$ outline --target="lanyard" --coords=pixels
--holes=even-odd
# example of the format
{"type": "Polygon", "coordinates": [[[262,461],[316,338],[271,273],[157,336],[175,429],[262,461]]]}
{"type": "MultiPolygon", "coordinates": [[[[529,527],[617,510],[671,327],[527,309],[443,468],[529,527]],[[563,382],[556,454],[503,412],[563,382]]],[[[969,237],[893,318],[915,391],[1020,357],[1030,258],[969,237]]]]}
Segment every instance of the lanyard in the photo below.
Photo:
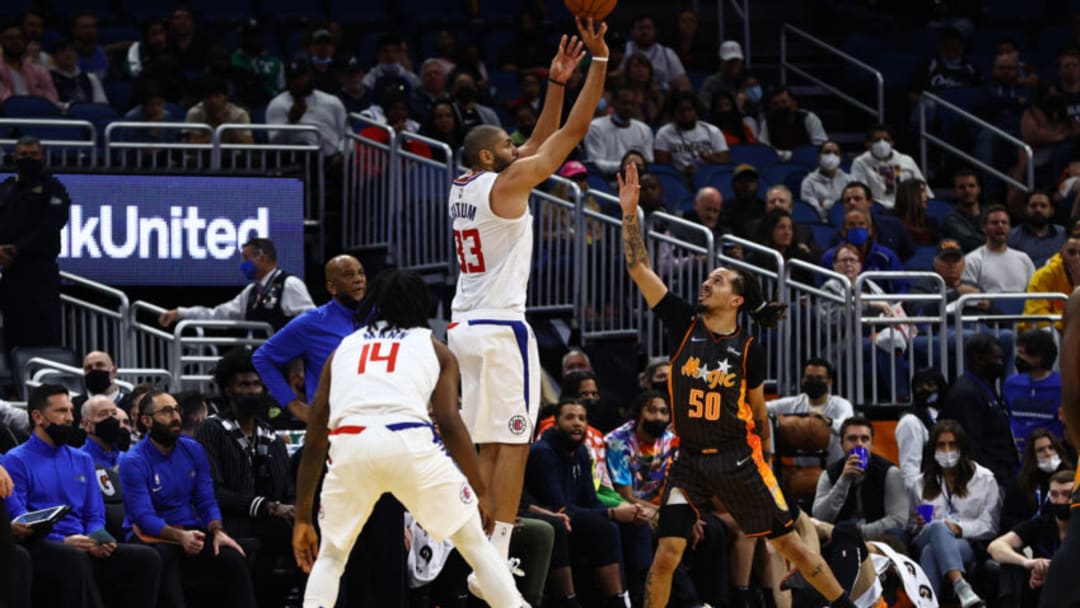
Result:
{"type": "Polygon", "coordinates": [[[957,514],[957,511],[952,501],[948,491],[947,484],[943,478],[939,476],[938,479],[939,485],[941,489],[942,495],[946,502],[947,509],[949,514],[957,514]]]}
{"type": "Polygon", "coordinates": [[[986,382],[969,372],[965,372],[964,375],[971,380],[984,389],[996,406],[1004,411],[1004,406],[1000,398],[990,385],[989,386],[986,382]]]}

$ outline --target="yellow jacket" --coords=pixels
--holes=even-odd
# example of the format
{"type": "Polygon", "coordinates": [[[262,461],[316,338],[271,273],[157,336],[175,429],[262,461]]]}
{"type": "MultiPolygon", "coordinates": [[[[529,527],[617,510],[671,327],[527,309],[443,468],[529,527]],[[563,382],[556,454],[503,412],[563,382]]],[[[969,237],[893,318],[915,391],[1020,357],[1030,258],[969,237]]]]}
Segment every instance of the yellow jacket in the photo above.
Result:
{"type": "MultiPolygon", "coordinates": [[[[1038,269],[1031,279],[1027,288],[1027,293],[1060,293],[1066,295],[1071,294],[1075,286],[1066,271],[1063,259],[1060,253],[1055,253],[1042,268],[1038,269]]],[[[1053,300],[1033,299],[1026,301],[1023,315],[1040,315],[1063,314],[1065,306],[1065,300],[1053,300]]],[[[1017,325],[1020,330],[1030,329],[1031,324],[1026,323],[1017,325]]],[[[1036,322],[1035,327],[1044,328],[1049,324],[1044,322],[1036,322]]],[[[1055,324],[1058,331],[1063,331],[1063,326],[1060,321],[1055,324]]]]}

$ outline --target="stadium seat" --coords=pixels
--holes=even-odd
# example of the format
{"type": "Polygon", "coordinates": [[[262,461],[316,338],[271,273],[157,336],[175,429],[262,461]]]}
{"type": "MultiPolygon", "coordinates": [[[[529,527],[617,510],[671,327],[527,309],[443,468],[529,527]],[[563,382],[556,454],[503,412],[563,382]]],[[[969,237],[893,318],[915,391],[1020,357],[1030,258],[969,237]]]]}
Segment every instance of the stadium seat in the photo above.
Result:
{"type": "Polygon", "coordinates": [[[1025,23],[1040,23],[1045,20],[1047,11],[1046,0],[1026,0],[1020,3],[1013,0],[985,0],[982,4],[985,18],[990,22],[1006,24],[1025,23]]]}
{"type": "MultiPolygon", "coordinates": [[[[779,163],[768,167],[762,171],[760,170],[762,179],[770,186],[777,185],[786,185],[788,175],[796,171],[802,170],[802,167],[785,163],[779,163]]],[[[793,194],[798,195],[798,190],[793,190],[793,194]]]]}
{"type": "Polygon", "coordinates": [[[670,173],[662,172],[655,174],[664,192],[665,200],[672,201],[676,201],[680,204],[688,199],[692,200],[693,195],[686,186],[686,182],[681,175],[670,173]]]}
{"type": "Polygon", "coordinates": [[[255,13],[255,5],[253,0],[190,0],[189,5],[194,12],[199,18],[214,21],[239,21],[249,17],[255,13]]]}
{"type": "Polygon", "coordinates": [[[996,53],[997,43],[1004,39],[1010,39],[1014,41],[1022,54],[1030,47],[1028,38],[1024,30],[1013,27],[999,27],[987,26],[978,28],[974,35],[970,46],[968,50],[969,54],[993,57],[996,53]]]}
{"type": "Polygon", "coordinates": [[[9,118],[61,118],[60,110],[54,103],[44,97],[34,96],[13,96],[5,100],[2,107],[3,116],[9,118]]]}
{"type": "Polygon", "coordinates": [[[112,106],[104,104],[86,103],[72,103],[68,109],[68,117],[77,120],[85,120],[94,123],[99,139],[103,138],[106,126],[111,122],[120,118],[118,113],[112,106]]]}
{"type": "Polygon", "coordinates": [[[811,170],[818,168],[818,160],[819,146],[811,145],[806,145],[798,147],[794,150],[789,161],[790,163],[800,165],[811,170]]]}
{"type": "Polygon", "coordinates": [[[491,71],[489,74],[489,81],[495,91],[494,97],[499,100],[510,101],[520,96],[519,75],[513,72],[491,71]]]}
{"type": "Polygon", "coordinates": [[[1035,34],[1036,50],[1033,63],[1042,66],[1053,66],[1055,73],[1055,78],[1044,82],[1055,82],[1057,77],[1057,55],[1070,44],[1073,30],[1073,25],[1062,25],[1054,24],[1043,28],[1035,34]]]}
{"type": "Polygon", "coordinates": [[[477,15],[487,19],[490,17],[501,18],[516,18],[526,6],[526,4],[533,5],[532,1],[527,3],[522,0],[479,0],[475,3],[471,2],[469,4],[477,7],[477,15]]]}
{"type": "Polygon", "coordinates": [[[778,162],[779,158],[775,151],[771,147],[761,144],[737,144],[729,147],[729,163],[733,165],[748,163],[754,166],[760,173],[770,166],[778,162]]]}
{"type": "MultiPolygon", "coordinates": [[[[837,229],[828,224],[819,223],[809,225],[813,234],[814,240],[820,247],[824,249],[829,247],[829,244],[837,233],[837,229]]],[[[815,260],[816,262],[820,262],[820,260],[815,260]]]]}
{"type": "MultiPolygon", "coordinates": [[[[383,2],[359,2],[344,0],[329,0],[329,11],[331,19],[341,22],[378,21],[388,16],[383,7],[383,2]]],[[[308,10],[321,12],[321,3],[315,1],[308,10]]]]}
{"type": "Polygon", "coordinates": [[[259,0],[259,10],[263,18],[278,20],[297,21],[312,19],[319,19],[323,17],[322,2],[296,2],[289,0],[259,0]]]}
{"type": "Polygon", "coordinates": [[[731,172],[714,172],[708,181],[703,183],[702,186],[711,186],[720,191],[726,201],[734,197],[733,186],[733,177],[731,172]]]}
{"type": "Polygon", "coordinates": [[[904,263],[904,269],[911,271],[923,271],[932,270],[932,265],[936,250],[936,246],[918,246],[913,256],[904,263]]]}
{"type": "Polygon", "coordinates": [[[489,68],[498,68],[501,64],[501,56],[504,49],[508,46],[512,44],[517,35],[516,31],[496,29],[488,32],[484,37],[482,45],[483,58],[489,68]]]}
{"type": "Polygon", "coordinates": [[[938,199],[929,199],[927,205],[927,215],[937,220],[939,224],[943,222],[945,218],[953,211],[953,206],[946,201],[938,199]]]}
{"type": "Polygon", "coordinates": [[[789,172],[785,178],[784,184],[792,193],[794,198],[798,198],[800,195],[802,182],[808,173],[805,169],[800,166],[795,170],[789,172]]]}
{"type": "Polygon", "coordinates": [[[925,60],[923,55],[911,52],[891,53],[884,55],[874,64],[883,75],[886,88],[893,90],[907,90],[912,83],[916,73],[925,60]]]}
{"type": "Polygon", "coordinates": [[[721,174],[730,174],[733,169],[732,165],[721,165],[710,164],[699,167],[694,176],[694,186],[695,190],[711,185],[715,177],[721,174]]]}
{"type": "Polygon", "coordinates": [[[587,179],[590,190],[594,190],[600,192],[610,194],[614,194],[611,186],[608,181],[596,172],[594,168],[590,168],[587,179]]]}
{"type": "Polygon", "coordinates": [[[9,18],[18,16],[26,9],[35,3],[31,0],[4,0],[6,1],[0,4],[0,17],[9,18]]]}
{"type": "Polygon", "coordinates": [[[108,82],[103,85],[105,93],[111,105],[121,116],[133,107],[132,100],[133,96],[134,86],[132,82],[118,81],[113,82],[108,82]]]}
{"type": "Polygon", "coordinates": [[[98,29],[98,42],[102,45],[108,45],[116,42],[139,41],[142,36],[138,29],[132,26],[126,25],[118,25],[114,26],[103,26],[98,29]]]}
{"type": "Polygon", "coordinates": [[[881,53],[882,45],[881,39],[878,35],[864,34],[850,34],[843,42],[841,46],[842,50],[860,60],[871,64],[876,62],[881,53]]]}
{"type": "Polygon", "coordinates": [[[794,222],[808,224],[821,224],[820,217],[816,209],[809,204],[799,200],[794,200],[793,207],[792,218],[794,222]]]}

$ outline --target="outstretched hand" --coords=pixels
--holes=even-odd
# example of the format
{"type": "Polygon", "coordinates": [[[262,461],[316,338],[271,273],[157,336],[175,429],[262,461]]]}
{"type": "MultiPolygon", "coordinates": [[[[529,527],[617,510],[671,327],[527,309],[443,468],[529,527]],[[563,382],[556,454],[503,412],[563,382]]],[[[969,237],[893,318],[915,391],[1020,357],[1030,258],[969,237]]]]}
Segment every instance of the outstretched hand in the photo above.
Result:
{"type": "Polygon", "coordinates": [[[578,64],[586,55],[583,41],[576,36],[569,37],[562,35],[558,50],[552,61],[549,71],[549,77],[558,82],[565,83],[572,75],[578,64]]]}
{"type": "Polygon", "coordinates": [[[583,21],[580,17],[576,17],[575,19],[580,38],[584,43],[589,52],[595,57],[599,57],[606,58],[610,54],[606,43],[604,39],[607,29],[606,23],[601,21],[598,27],[594,27],[594,21],[591,17],[583,21]]]}
{"type": "Polygon", "coordinates": [[[619,202],[622,212],[624,218],[631,217],[636,217],[640,190],[637,165],[634,163],[627,163],[623,170],[617,173],[617,178],[619,189],[619,202]]]}

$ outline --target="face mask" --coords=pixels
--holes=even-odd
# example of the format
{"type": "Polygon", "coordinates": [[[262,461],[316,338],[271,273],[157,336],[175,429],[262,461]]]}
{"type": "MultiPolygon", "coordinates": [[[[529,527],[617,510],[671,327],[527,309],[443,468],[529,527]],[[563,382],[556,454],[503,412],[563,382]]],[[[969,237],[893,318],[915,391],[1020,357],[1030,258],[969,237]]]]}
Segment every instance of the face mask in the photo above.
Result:
{"type": "Polygon", "coordinates": [[[257,271],[255,264],[253,260],[244,260],[240,265],[240,270],[244,277],[248,280],[255,280],[257,271]]]}
{"type": "Polygon", "coordinates": [[[871,150],[872,154],[879,159],[883,159],[888,158],[892,151],[891,144],[886,140],[879,140],[872,143],[871,150]]]}
{"type": "Polygon", "coordinates": [[[867,228],[853,228],[847,231],[847,241],[851,244],[857,247],[861,247],[869,240],[869,234],[867,228]]]}
{"type": "Polygon", "coordinates": [[[832,153],[822,154],[819,162],[821,169],[828,171],[835,171],[840,165],[840,159],[839,155],[832,153]]]}
{"type": "Polygon", "coordinates": [[[667,429],[668,423],[662,420],[646,420],[642,422],[642,430],[648,435],[654,438],[660,438],[667,429]]]}
{"type": "Polygon", "coordinates": [[[105,393],[112,383],[110,370],[102,370],[94,369],[84,375],[84,383],[87,390],[90,395],[97,395],[105,393]]]}
{"type": "Polygon", "coordinates": [[[599,399],[580,399],[579,402],[585,407],[587,412],[595,411],[598,406],[600,402],[599,399]]]}
{"type": "Polygon", "coordinates": [[[454,96],[457,101],[462,104],[467,104],[474,101],[476,98],[476,90],[471,87],[463,87],[455,92],[454,96]]]}
{"type": "Polygon", "coordinates": [[[161,424],[154,420],[148,436],[154,441],[168,448],[173,447],[178,440],[178,436],[169,425],[161,424]]]}
{"type": "Polygon", "coordinates": [[[1061,459],[1057,455],[1046,459],[1039,459],[1037,465],[1039,470],[1044,473],[1049,474],[1056,472],[1061,463],[1061,459]]]}
{"type": "Polygon", "coordinates": [[[121,432],[120,421],[114,417],[110,417],[95,424],[94,429],[94,434],[105,443],[111,445],[117,442],[121,432]]]}
{"type": "Polygon", "coordinates": [[[125,429],[121,428],[117,438],[114,444],[115,448],[120,451],[126,451],[130,448],[132,441],[132,436],[131,432],[125,429]]]}
{"type": "Polygon", "coordinates": [[[754,85],[744,90],[744,95],[747,101],[754,103],[760,102],[762,98],[762,89],[760,85],[754,85]]]}
{"type": "Polygon", "coordinates": [[[20,178],[29,181],[36,181],[42,176],[44,164],[42,160],[28,157],[15,159],[16,170],[20,178]]]}
{"type": "Polygon", "coordinates": [[[1043,506],[1043,509],[1057,519],[1063,521],[1068,521],[1071,516],[1071,506],[1068,504],[1048,504],[1043,506]]]}
{"type": "Polygon", "coordinates": [[[333,62],[333,57],[322,57],[312,56],[311,59],[311,63],[317,65],[328,65],[333,62]]]}
{"type": "Polygon", "coordinates": [[[1004,364],[997,362],[987,362],[984,367],[985,374],[988,378],[996,380],[1004,376],[1004,364]]]}
{"type": "Polygon", "coordinates": [[[67,445],[76,447],[85,442],[85,433],[82,429],[72,425],[62,425],[50,423],[44,430],[49,437],[57,447],[67,445]]]}
{"type": "Polygon", "coordinates": [[[263,409],[263,401],[260,395],[243,395],[231,398],[232,406],[235,413],[239,416],[252,416],[260,414],[263,409]]]}
{"type": "Polygon", "coordinates": [[[814,399],[820,398],[828,393],[828,386],[826,382],[815,379],[804,381],[802,385],[803,390],[809,398],[814,399]]]}
{"type": "Polygon", "coordinates": [[[940,467],[944,469],[950,469],[955,468],[958,464],[960,459],[960,455],[958,451],[947,452],[941,451],[935,451],[935,460],[940,467]]]}
{"type": "Polygon", "coordinates": [[[917,405],[928,406],[935,404],[938,400],[938,393],[929,391],[915,391],[914,396],[915,402],[917,405]]]}
{"type": "Polygon", "coordinates": [[[625,127],[630,124],[630,120],[621,118],[617,113],[612,113],[611,118],[612,122],[618,127],[625,127]]]}
{"type": "Polygon", "coordinates": [[[1016,357],[1014,364],[1017,372],[1021,374],[1025,374],[1030,373],[1032,369],[1032,365],[1027,361],[1020,357],[1016,357]]]}

